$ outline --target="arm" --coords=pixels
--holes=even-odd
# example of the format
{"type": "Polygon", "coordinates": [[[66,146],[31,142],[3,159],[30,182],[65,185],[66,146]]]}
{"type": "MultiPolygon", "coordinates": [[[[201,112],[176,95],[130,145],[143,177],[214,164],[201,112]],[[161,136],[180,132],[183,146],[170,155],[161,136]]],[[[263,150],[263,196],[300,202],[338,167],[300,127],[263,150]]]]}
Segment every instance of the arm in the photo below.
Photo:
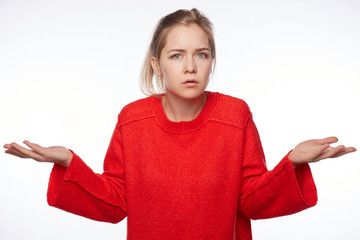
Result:
{"type": "Polygon", "coordinates": [[[58,164],[54,164],[49,181],[47,196],[48,204],[66,211],[95,220],[116,223],[125,218],[127,214],[126,203],[125,173],[124,164],[123,147],[121,137],[120,127],[117,124],[113,133],[110,142],[104,161],[104,172],[101,174],[94,173],[82,160],[82,159],[71,150],[73,156],[69,166],[65,167],[58,164]]]}
{"type": "Polygon", "coordinates": [[[268,171],[266,167],[265,157],[259,135],[251,114],[250,112],[244,131],[244,136],[242,150],[242,179],[239,202],[239,210],[247,217],[251,219],[259,219],[275,217],[292,214],[298,212],[315,205],[317,201],[317,196],[316,187],[308,164],[303,164],[295,166],[288,158],[291,151],[285,156],[273,170],[268,171]]]}
{"type": "Polygon", "coordinates": [[[103,174],[95,174],[73,151],[61,146],[57,146],[43,147],[38,144],[32,143],[26,140],[24,142],[30,149],[25,148],[14,142],[10,144],[4,144],[5,153],[22,158],[31,158],[39,162],[49,162],[54,163],[49,182],[47,198],[49,205],[95,220],[115,223],[121,221],[126,215],[126,202],[125,177],[123,148],[119,123],[116,124],[104,161],[104,170],[103,174]]]}

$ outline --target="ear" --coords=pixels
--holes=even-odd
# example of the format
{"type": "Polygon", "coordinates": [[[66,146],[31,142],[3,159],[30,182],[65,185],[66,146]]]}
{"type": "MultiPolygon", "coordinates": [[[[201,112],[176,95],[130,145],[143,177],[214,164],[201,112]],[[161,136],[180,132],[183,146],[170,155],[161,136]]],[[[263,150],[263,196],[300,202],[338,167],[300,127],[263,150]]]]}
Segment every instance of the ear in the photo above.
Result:
{"type": "Polygon", "coordinates": [[[150,62],[152,66],[153,70],[155,73],[156,74],[160,76],[161,75],[161,71],[160,67],[159,62],[154,56],[152,56],[150,62]]]}

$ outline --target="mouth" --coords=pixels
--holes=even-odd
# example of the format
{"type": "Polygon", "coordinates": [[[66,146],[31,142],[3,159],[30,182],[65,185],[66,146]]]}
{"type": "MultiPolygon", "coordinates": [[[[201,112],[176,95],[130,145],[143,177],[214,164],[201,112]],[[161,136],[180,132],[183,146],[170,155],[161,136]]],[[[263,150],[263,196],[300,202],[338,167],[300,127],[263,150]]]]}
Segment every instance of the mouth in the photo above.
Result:
{"type": "Polygon", "coordinates": [[[183,84],[198,84],[198,81],[194,79],[189,79],[185,81],[184,80],[183,84]]]}

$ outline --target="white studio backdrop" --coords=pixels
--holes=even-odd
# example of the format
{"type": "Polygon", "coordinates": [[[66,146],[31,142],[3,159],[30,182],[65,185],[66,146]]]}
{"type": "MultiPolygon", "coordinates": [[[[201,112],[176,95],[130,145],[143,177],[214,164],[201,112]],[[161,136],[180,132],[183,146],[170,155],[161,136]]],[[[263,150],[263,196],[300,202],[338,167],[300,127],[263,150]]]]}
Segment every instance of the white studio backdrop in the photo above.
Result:
{"type": "MultiPolygon", "coordinates": [[[[359,148],[360,57],[360,0],[328,0],[212,1],[116,1],[84,0],[50,1],[0,0],[0,143],[21,142],[26,139],[45,146],[60,145],[73,149],[94,171],[101,173],[104,156],[119,112],[125,104],[143,97],[138,84],[140,70],[155,24],[162,16],[181,8],[190,9],[195,6],[213,21],[217,52],[217,63],[214,76],[206,89],[220,92],[244,99],[250,105],[261,137],[269,169],[273,168],[290,149],[303,140],[336,135],[340,143],[359,148]]],[[[2,151],[0,155],[1,164],[0,185],[0,239],[8,240],[51,239],[125,239],[127,219],[115,224],[97,222],[48,206],[46,200],[47,184],[52,165],[9,156],[2,151]]],[[[290,216],[253,221],[253,235],[255,240],[287,239],[330,240],[346,239],[353,240],[360,239],[359,225],[360,207],[360,160],[357,152],[347,156],[310,164],[318,190],[318,204],[314,207],[290,216]]]]}

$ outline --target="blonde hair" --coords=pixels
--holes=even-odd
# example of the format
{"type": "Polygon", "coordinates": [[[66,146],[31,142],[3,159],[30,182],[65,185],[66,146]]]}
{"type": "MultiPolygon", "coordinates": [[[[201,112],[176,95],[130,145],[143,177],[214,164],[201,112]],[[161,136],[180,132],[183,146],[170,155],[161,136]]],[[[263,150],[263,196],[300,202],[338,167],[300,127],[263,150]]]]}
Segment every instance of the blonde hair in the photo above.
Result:
{"type": "Polygon", "coordinates": [[[161,18],[158,22],[154,30],[151,42],[144,60],[143,65],[141,72],[140,79],[140,89],[145,95],[149,96],[158,95],[165,92],[165,88],[164,84],[159,76],[155,74],[153,69],[150,61],[152,57],[156,57],[156,59],[160,59],[161,52],[165,45],[166,37],[170,30],[175,26],[180,24],[183,25],[197,24],[200,28],[204,30],[208,38],[212,57],[213,57],[214,61],[214,65],[213,69],[214,71],[216,60],[215,56],[216,56],[214,36],[213,35],[212,24],[206,16],[205,16],[195,8],[190,9],[192,10],[181,9],[167,15],[161,18]],[[155,86],[153,81],[155,75],[155,86]]]}

